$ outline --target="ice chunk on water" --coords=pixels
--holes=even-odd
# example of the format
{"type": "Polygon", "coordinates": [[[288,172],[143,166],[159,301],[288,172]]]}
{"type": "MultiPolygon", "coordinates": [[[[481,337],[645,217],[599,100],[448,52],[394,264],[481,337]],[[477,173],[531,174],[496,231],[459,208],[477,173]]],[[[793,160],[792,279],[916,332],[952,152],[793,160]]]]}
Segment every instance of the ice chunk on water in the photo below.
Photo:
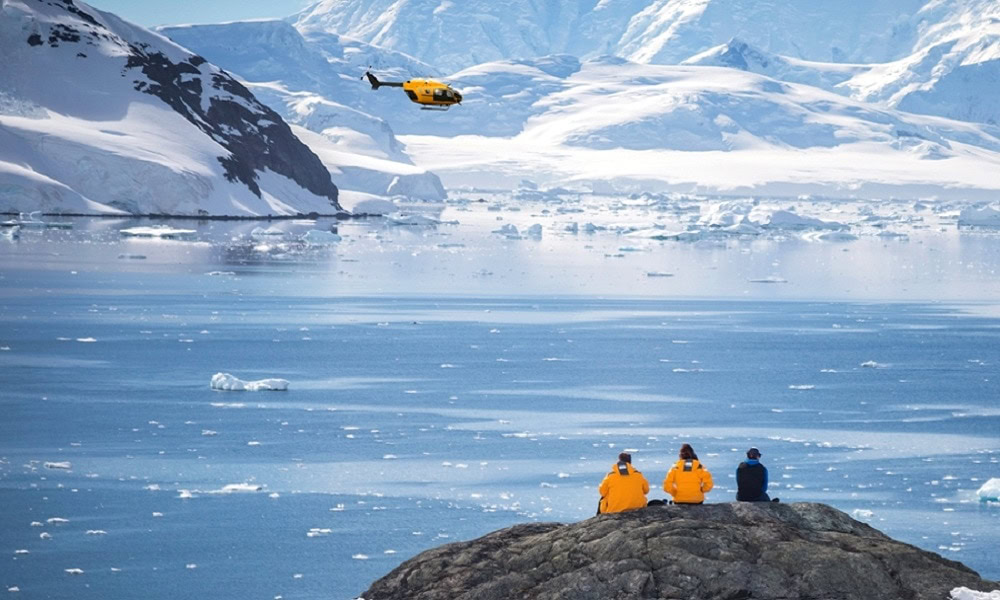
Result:
{"type": "Polygon", "coordinates": [[[225,494],[245,492],[257,492],[263,490],[263,485],[248,483],[236,483],[234,484],[228,484],[217,490],[209,493],[218,493],[225,494]]]}
{"type": "Polygon", "coordinates": [[[879,369],[887,367],[885,364],[879,363],[873,360],[869,360],[864,362],[859,365],[864,368],[868,368],[879,369]]]}
{"type": "Polygon", "coordinates": [[[862,520],[869,520],[873,518],[874,514],[873,510],[865,509],[855,509],[851,514],[855,519],[862,520]]]}
{"type": "Polygon", "coordinates": [[[196,230],[174,228],[164,225],[156,225],[158,226],[140,227],[134,227],[120,230],[120,234],[127,237],[159,238],[164,239],[182,239],[194,235],[196,230]]]}
{"type": "Polygon", "coordinates": [[[289,381],[282,379],[272,378],[254,381],[243,381],[228,373],[223,373],[219,372],[212,376],[210,385],[212,389],[231,391],[288,391],[289,381]]]}
{"type": "Polygon", "coordinates": [[[1000,227],[1000,206],[986,206],[984,207],[970,207],[963,209],[959,214],[958,221],[958,225],[988,227],[1000,227]]]}
{"type": "Polygon", "coordinates": [[[493,231],[492,233],[501,235],[509,239],[520,239],[520,234],[516,226],[512,224],[505,224],[498,229],[493,231]]]}
{"type": "Polygon", "coordinates": [[[978,489],[977,494],[981,501],[986,502],[1000,502],[1000,478],[991,478],[978,489]]]}
{"type": "Polygon", "coordinates": [[[64,570],[67,574],[76,575],[81,575],[85,572],[82,569],[78,568],[67,568],[69,569],[64,569],[64,570]]]}
{"type": "Polygon", "coordinates": [[[67,470],[71,469],[71,463],[68,461],[64,461],[60,462],[45,462],[44,464],[45,468],[52,469],[62,469],[67,470]]]}
{"type": "Polygon", "coordinates": [[[309,230],[300,238],[302,242],[311,245],[329,245],[341,241],[342,237],[338,234],[330,231],[318,230],[309,230]]]}

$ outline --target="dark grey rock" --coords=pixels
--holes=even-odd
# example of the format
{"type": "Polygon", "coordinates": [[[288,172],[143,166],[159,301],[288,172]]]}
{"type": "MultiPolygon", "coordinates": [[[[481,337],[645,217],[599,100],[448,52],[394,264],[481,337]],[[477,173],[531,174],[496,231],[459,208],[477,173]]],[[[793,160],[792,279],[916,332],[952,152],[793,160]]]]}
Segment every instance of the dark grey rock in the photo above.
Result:
{"type": "MultiPolygon", "coordinates": [[[[46,31],[34,31],[26,39],[31,47],[42,47],[45,43],[54,48],[67,44],[95,46],[102,39],[121,46],[126,53],[122,76],[128,78],[136,91],[155,96],[224,148],[226,154],[217,157],[229,182],[240,182],[260,198],[259,174],[268,170],[287,177],[313,194],[330,199],[330,214],[344,212],[338,202],[338,190],[332,181],[329,172],[316,155],[296,137],[286,122],[273,110],[257,100],[249,90],[225,71],[207,63],[206,59],[177,48],[168,51],[156,44],[127,40],[70,0],[31,0],[37,3],[57,7],[67,12],[67,22],[36,26],[46,31]]],[[[86,58],[85,52],[77,52],[75,57],[86,58]]]]}
{"type": "Polygon", "coordinates": [[[1000,588],[999,583],[985,580],[964,565],[895,540],[833,508],[822,504],[732,503],[695,506],[667,506],[598,517],[568,525],[551,523],[519,525],[471,541],[455,543],[429,550],[407,561],[376,582],[361,596],[366,600],[745,600],[946,600],[955,586],[987,591],[1000,588]]]}

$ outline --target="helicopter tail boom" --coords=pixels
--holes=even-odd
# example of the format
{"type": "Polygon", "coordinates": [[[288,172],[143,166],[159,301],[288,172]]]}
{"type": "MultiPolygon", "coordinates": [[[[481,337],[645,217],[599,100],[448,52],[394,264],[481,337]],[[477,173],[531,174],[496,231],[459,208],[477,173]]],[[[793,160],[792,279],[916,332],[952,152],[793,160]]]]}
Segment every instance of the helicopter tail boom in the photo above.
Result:
{"type": "Polygon", "coordinates": [[[403,87],[403,82],[393,82],[379,81],[370,71],[366,71],[365,76],[368,80],[371,85],[373,90],[377,90],[378,88],[383,86],[392,87],[403,87]]]}

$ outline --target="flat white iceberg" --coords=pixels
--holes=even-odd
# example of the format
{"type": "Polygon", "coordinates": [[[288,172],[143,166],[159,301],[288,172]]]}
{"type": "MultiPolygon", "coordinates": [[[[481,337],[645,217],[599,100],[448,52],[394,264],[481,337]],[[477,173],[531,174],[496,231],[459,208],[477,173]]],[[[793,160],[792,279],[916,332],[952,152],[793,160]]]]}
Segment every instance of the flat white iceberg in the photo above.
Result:
{"type": "Polygon", "coordinates": [[[220,373],[213,374],[210,385],[212,389],[228,391],[288,391],[289,382],[285,379],[271,378],[254,381],[243,381],[228,373],[220,373]]]}
{"type": "Polygon", "coordinates": [[[209,493],[220,493],[225,494],[255,492],[262,491],[264,486],[259,484],[247,483],[236,483],[234,484],[228,484],[224,486],[219,490],[211,492],[209,493]]]}
{"type": "Polygon", "coordinates": [[[63,461],[61,462],[45,462],[43,467],[50,469],[62,469],[67,470],[71,469],[71,463],[68,461],[63,461]]]}
{"type": "Polygon", "coordinates": [[[194,235],[197,230],[173,228],[165,225],[158,225],[145,227],[140,226],[120,230],[120,234],[127,237],[153,238],[168,239],[183,239],[194,235]]]}
{"type": "Polygon", "coordinates": [[[981,502],[1000,502],[1000,478],[991,478],[978,489],[977,494],[981,502]]]}

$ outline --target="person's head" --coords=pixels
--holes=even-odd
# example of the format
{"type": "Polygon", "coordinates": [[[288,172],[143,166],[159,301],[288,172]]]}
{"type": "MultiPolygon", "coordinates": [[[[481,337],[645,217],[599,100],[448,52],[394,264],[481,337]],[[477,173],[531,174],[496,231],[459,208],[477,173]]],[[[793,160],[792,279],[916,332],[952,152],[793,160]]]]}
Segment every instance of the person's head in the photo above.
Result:
{"type": "Polygon", "coordinates": [[[630,464],[632,459],[631,454],[630,454],[626,452],[621,452],[618,456],[618,461],[630,464]]]}
{"type": "Polygon", "coordinates": [[[697,460],[697,456],[695,452],[690,444],[685,443],[681,447],[679,453],[679,457],[684,460],[697,460]]]}
{"type": "Polygon", "coordinates": [[[761,453],[757,447],[751,447],[746,453],[747,459],[758,459],[761,457],[761,453]]]}

